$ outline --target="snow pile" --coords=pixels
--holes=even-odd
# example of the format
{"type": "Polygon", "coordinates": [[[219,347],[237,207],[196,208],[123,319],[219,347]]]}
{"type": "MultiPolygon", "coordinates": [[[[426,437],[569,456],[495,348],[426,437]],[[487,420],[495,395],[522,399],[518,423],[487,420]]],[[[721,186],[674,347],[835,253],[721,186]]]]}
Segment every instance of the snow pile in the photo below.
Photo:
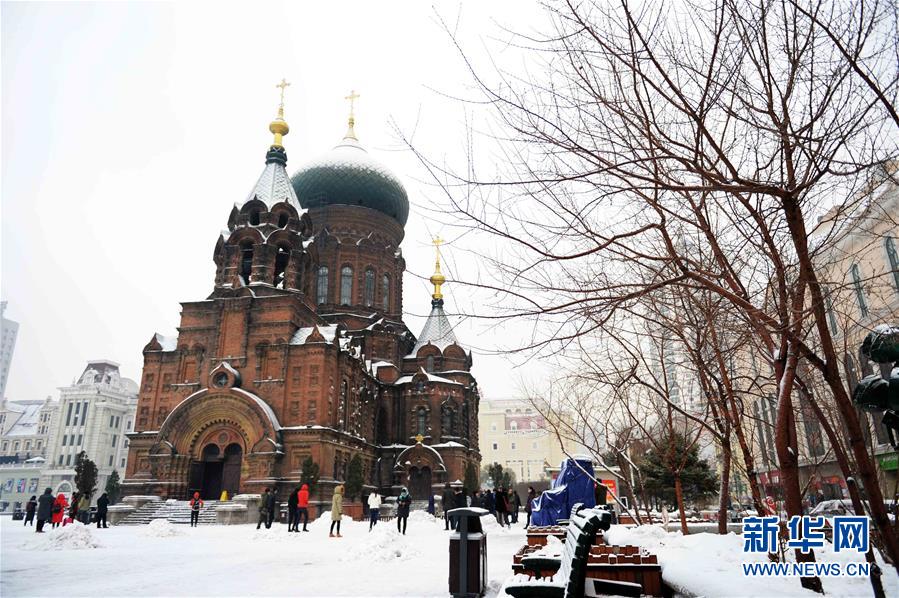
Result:
{"type": "Polygon", "coordinates": [[[563,542],[555,536],[547,536],[547,543],[529,556],[553,557],[561,555],[563,551],[563,542]]]}
{"type": "Polygon", "coordinates": [[[173,524],[166,519],[154,519],[142,529],[142,535],[149,537],[170,537],[183,535],[183,531],[179,529],[173,524]]]}
{"type": "Polygon", "coordinates": [[[408,536],[400,534],[393,525],[389,522],[376,525],[366,538],[349,546],[340,560],[348,562],[372,562],[387,563],[407,560],[421,555],[420,551],[416,548],[408,536]]]}
{"type": "MultiPolygon", "coordinates": [[[[319,517],[313,521],[310,522],[308,527],[311,531],[320,530],[329,530],[332,521],[331,516],[331,511],[328,510],[321,513],[319,517]]],[[[345,526],[353,521],[352,517],[345,514],[341,516],[341,522],[342,526],[345,526]]]]}
{"type": "Polygon", "coordinates": [[[22,548],[28,550],[75,550],[100,548],[104,545],[94,537],[90,528],[79,522],[75,522],[47,532],[43,535],[23,543],[22,548]]]}
{"type": "MultiPolygon", "coordinates": [[[[422,510],[417,510],[411,512],[408,519],[408,525],[412,526],[410,525],[421,523],[427,523],[432,524],[438,521],[436,517],[433,516],[426,511],[422,510]]],[[[442,518],[440,521],[442,522],[442,518]]]]}

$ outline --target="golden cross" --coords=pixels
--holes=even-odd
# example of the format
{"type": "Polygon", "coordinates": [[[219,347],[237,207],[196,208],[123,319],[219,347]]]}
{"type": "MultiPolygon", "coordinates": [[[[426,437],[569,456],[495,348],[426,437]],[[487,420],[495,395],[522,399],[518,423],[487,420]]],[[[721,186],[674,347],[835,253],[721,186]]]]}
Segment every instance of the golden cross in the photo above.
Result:
{"type": "Polygon", "coordinates": [[[419,435],[416,435],[415,439],[419,444],[422,443],[422,442],[424,438],[421,434],[417,434],[419,435]]]}
{"type": "Polygon", "coordinates": [[[282,81],[275,86],[280,89],[280,106],[283,107],[284,103],[284,96],[285,88],[291,85],[286,79],[282,78],[282,81]]]}
{"type": "Polygon", "coordinates": [[[354,113],[354,104],[355,100],[362,96],[354,91],[356,90],[351,90],[350,94],[343,99],[350,100],[350,117],[353,117],[354,113]]]}

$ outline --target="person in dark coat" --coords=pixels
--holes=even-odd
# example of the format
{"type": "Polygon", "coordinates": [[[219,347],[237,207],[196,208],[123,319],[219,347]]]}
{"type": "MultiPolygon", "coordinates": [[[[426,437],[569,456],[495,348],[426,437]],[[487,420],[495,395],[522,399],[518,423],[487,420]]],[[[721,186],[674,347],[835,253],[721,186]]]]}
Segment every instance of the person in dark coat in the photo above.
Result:
{"type": "Polygon", "coordinates": [[[270,494],[269,488],[265,488],[264,492],[260,495],[259,516],[257,523],[257,531],[264,524],[267,528],[270,527],[268,520],[269,515],[268,513],[270,494]]]}
{"type": "Polygon", "coordinates": [[[109,499],[107,493],[103,493],[97,500],[97,507],[96,516],[97,528],[108,528],[106,521],[109,503],[109,499]]]}
{"type": "Polygon", "coordinates": [[[400,495],[397,500],[397,525],[398,531],[405,535],[412,500],[407,489],[403,487],[400,495]]]}
{"type": "Polygon", "coordinates": [[[489,490],[484,490],[484,503],[483,508],[487,509],[490,513],[490,514],[495,516],[495,507],[494,494],[489,490]]]}
{"type": "Polygon", "coordinates": [[[26,504],[26,508],[24,521],[24,525],[33,524],[33,522],[37,505],[37,496],[32,496],[26,504]]]}
{"type": "Polygon", "coordinates": [[[40,497],[37,502],[37,518],[36,533],[43,533],[43,527],[46,522],[51,520],[53,515],[53,508],[55,501],[54,497],[52,495],[52,489],[48,487],[40,497]]]}
{"type": "Polygon", "coordinates": [[[536,492],[533,486],[529,486],[526,501],[525,507],[525,511],[527,515],[527,521],[524,527],[526,528],[530,526],[531,518],[533,507],[533,502],[536,498],[536,492]]]}
{"type": "Polygon", "coordinates": [[[269,494],[267,506],[268,518],[266,524],[266,528],[270,529],[276,513],[277,507],[275,492],[274,490],[269,494]]]}
{"type": "Polygon", "coordinates": [[[516,525],[518,521],[518,515],[521,505],[521,500],[518,492],[513,489],[509,489],[509,494],[511,506],[511,522],[516,525]]]}
{"type": "Polygon", "coordinates": [[[456,508],[454,494],[449,484],[446,483],[442,493],[442,506],[445,522],[445,530],[449,531],[450,525],[449,518],[447,513],[450,509],[456,508]]]}
{"type": "Polygon", "coordinates": [[[503,526],[508,524],[507,517],[507,510],[505,492],[504,488],[499,487],[494,490],[494,503],[495,515],[498,523],[503,526]]]}
{"type": "Polygon", "coordinates": [[[288,505],[288,532],[299,532],[298,527],[298,515],[297,510],[299,487],[297,487],[289,494],[287,503],[288,505]]]}

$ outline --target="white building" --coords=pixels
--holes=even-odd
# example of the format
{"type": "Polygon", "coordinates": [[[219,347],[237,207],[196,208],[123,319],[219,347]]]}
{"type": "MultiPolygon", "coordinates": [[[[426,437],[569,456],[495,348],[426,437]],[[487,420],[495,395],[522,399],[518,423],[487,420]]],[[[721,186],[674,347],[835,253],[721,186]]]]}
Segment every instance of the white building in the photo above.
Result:
{"type": "Polygon", "coordinates": [[[10,463],[21,462],[36,457],[46,457],[50,427],[58,404],[48,396],[46,400],[11,401],[3,400],[0,404],[0,461],[10,463]]]}
{"type": "Polygon", "coordinates": [[[5,396],[5,390],[17,336],[19,324],[16,322],[8,319],[3,315],[8,303],[4,301],[0,303],[0,400],[5,396]]]}
{"type": "Polygon", "coordinates": [[[128,442],[124,434],[133,430],[137,402],[138,386],[134,381],[120,376],[118,364],[108,360],[89,361],[86,368],[72,386],[60,388],[60,399],[56,416],[50,432],[46,466],[39,487],[52,487],[54,492],[71,492],[74,488],[74,465],[77,456],[83,449],[98,469],[97,497],[103,490],[110,475],[114,469],[123,477],[128,451],[128,442]]]}

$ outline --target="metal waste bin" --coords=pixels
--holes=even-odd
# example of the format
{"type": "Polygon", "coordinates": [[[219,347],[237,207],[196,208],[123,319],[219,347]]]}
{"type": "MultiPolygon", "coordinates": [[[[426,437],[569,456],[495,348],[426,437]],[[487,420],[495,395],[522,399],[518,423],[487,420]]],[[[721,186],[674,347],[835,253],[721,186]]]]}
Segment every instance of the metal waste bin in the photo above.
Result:
{"type": "Polygon", "coordinates": [[[451,509],[447,513],[453,523],[455,531],[450,535],[449,591],[453,598],[482,596],[485,592],[487,576],[487,556],[486,535],[481,525],[480,517],[489,513],[486,509],[472,507],[451,509]]]}

